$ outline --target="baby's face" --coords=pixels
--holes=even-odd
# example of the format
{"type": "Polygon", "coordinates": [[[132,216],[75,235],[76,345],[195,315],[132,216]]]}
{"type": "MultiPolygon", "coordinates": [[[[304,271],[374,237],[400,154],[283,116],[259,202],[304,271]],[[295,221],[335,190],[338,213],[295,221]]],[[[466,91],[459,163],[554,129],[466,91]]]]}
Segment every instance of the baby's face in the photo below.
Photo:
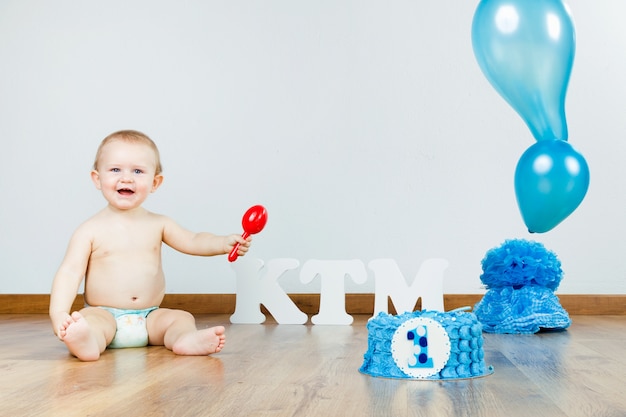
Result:
{"type": "Polygon", "coordinates": [[[97,188],[101,190],[105,198],[111,206],[121,210],[126,210],[138,207],[145,201],[149,194],[155,191],[162,181],[162,175],[156,175],[156,156],[152,148],[146,144],[125,142],[121,140],[114,140],[104,146],[97,164],[97,170],[92,171],[92,179],[97,188]]]}

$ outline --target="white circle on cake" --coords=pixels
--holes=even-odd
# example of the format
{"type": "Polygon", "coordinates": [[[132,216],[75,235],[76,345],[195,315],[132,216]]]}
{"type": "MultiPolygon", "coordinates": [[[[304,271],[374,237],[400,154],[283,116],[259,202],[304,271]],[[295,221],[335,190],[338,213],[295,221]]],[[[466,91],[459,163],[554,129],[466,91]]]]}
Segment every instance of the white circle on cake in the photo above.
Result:
{"type": "Polygon", "coordinates": [[[398,368],[407,375],[414,378],[426,378],[441,371],[450,357],[450,343],[449,336],[445,329],[435,320],[423,317],[410,318],[401,324],[393,335],[391,343],[391,354],[398,368]]]}

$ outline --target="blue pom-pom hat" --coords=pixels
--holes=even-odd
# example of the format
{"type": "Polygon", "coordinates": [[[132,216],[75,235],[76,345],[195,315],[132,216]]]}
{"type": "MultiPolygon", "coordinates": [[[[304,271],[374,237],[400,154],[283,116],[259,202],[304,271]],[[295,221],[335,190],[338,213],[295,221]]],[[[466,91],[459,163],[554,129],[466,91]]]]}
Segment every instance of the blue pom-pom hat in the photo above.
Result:
{"type": "Polygon", "coordinates": [[[482,261],[483,274],[479,277],[488,290],[482,300],[474,306],[474,312],[481,323],[485,332],[494,333],[535,333],[542,329],[566,329],[571,323],[569,316],[560,304],[558,298],[553,292],[558,288],[563,276],[560,262],[556,255],[544,247],[542,243],[520,239],[506,241],[500,246],[489,250],[482,261]]]}
{"type": "Polygon", "coordinates": [[[520,239],[505,241],[501,246],[489,250],[482,261],[483,274],[479,277],[488,289],[493,288],[511,287],[518,289],[528,285],[536,285],[554,290],[558,288],[563,275],[560,261],[554,253],[545,248],[542,243],[520,239]]]}

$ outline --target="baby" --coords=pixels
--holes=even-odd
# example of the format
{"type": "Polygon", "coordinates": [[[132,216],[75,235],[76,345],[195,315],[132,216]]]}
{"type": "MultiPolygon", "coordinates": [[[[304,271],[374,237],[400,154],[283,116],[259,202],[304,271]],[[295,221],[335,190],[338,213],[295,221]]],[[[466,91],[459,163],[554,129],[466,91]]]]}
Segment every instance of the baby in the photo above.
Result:
{"type": "Polygon", "coordinates": [[[165,294],[165,282],[161,259],[161,243],[190,255],[209,256],[229,253],[239,242],[238,256],[243,256],[248,250],[251,238],[243,239],[241,235],[219,236],[204,232],[196,233],[186,230],[168,217],[150,212],[141,206],[149,194],[155,192],[163,182],[159,152],[153,141],[141,132],[126,130],[111,134],[102,141],[97,152],[90,178],[109,204],[77,228],[72,236],[65,256],[54,278],[52,287],[49,313],[55,334],[65,343],[71,354],[84,361],[96,361],[107,347],[131,347],[151,345],[162,345],[180,355],[206,355],[221,351],[225,343],[225,328],[221,326],[198,330],[193,316],[186,311],[158,308],[165,294]],[[84,289],[85,307],[78,312],[69,312],[84,277],[85,281],[84,289]]]}

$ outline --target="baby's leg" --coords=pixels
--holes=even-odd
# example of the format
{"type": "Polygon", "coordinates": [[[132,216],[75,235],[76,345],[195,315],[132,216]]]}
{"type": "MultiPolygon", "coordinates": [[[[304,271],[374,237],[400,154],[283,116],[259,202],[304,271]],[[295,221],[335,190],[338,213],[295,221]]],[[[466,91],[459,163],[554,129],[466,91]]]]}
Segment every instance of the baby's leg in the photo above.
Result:
{"type": "Polygon", "coordinates": [[[112,315],[105,310],[89,307],[77,312],[72,313],[63,325],[59,332],[59,337],[66,345],[71,353],[79,359],[83,361],[95,361],[106,348],[107,344],[111,341],[115,333],[116,327],[116,323],[112,315]]]}
{"type": "Polygon", "coordinates": [[[147,320],[149,340],[149,344],[154,345],[163,345],[167,348],[180,355],[205,355],[220,352],[224,346],[225,342],[225,327],[219,326],[198,330],[196,326],[194,317],[190,313],[180,310],[174,310],[161,308],[154,311],[149,314],[147,320]]]}

